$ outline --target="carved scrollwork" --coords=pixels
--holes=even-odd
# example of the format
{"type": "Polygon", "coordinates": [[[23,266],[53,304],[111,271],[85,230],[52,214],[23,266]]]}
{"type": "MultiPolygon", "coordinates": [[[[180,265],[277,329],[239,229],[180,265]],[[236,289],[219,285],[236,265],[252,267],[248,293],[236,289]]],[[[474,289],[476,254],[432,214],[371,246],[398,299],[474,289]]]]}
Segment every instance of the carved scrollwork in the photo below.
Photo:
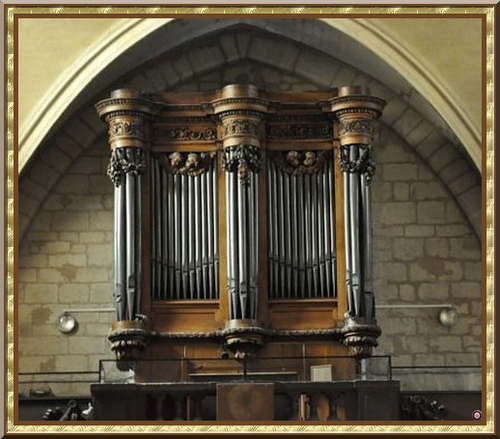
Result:
{"type": "Polygon", "coordinates": [[[302,124],[289,124],[287,125],[270,125],[267,129],[267,138],[271,140],[278,140],[313,139],[331,139],[333,135],[331,124],[318,125],[320,124],[310,124],[306,125],[302,124]]]}
{"type": "Polygon", "coordinates": [[[162,155],[160,163],[169,172],[175,174],[187,175],[192,177],[200,175],[207,171],[216,155],[216,152],[196,153],[190,153],[174,152],[168,155],[162,155]]]}
{"type": "Polygon", "coordinates": [[[108,132],[110,141],[117,137],[124,136],[137,136],[142,137],[143,133],[143,123],[138,120],[136,121],[129,121],[117,120],[110,123],[108,132]]]}
{"type": "Polygon", "coordinates": [[[246,135],[257,136],[257,125],[251,121],[247,119],[234,119],[227,122],[223,124],[223,133],[224,137],[236,135],[246,135]]]}
{"type": "Polygon", "coordinates": [[[353,146],[342,146],[340,149],[339,159],[340,163],[340,169],[344,172],[366,174],[367,185],[371,183],[376,170],[376,167],[371,158],[371,151],[369,146],[363,145],[359,145],[359,157],[354,161],[349,160],[349,149],[353,146]]]}
{"type": "Polygon", "coordinates": [[[355,120],[351,121],[340,121],[339,126],[339,133],[341,136],[350,133],[361,133],[373,135],[374,131],[374,127],[373,123],[369,120],[355,120]]]}
{"type": "Polygon", "coordinates": [[[143,148],[116,148],[111,153],[111,155],[107,170],[107,174],[114,185],[118,187],[121,183],[125,175],[129,173],[133,175],[142,174],[146,167],[146,165],[143,148]]]}
{"type": "Polygon", "coordinates": [[[326,162],[328,152],[324,151],[301,151],[291,150],[293,151],[280,152],[271,155],[271,157],[278,167],[283,170],[283,171],[293,175],[310,174],[318,172],[323,167],[326,162]]]}
{"type": "Polygon", "coordinates": [[[216,139],[216,132],[215,128],[209,127],[202,128],[198,129],[193,129],[189,127],[185,126],[180,126],[182,127],[157,128],[154,133],[155,137],[160,138],[165,138],[171,141],[208,141],[216,139]]]}
{"type": "Polygon", "coordinates": [[[258,173],[261,169],[262,165],[259,148],[251,145],[242,144],[225,148],[222,155],[222,163],[223,169],[227,172],[238,172],[239,179],[241,184],[248,184],[249,180],[249,174],[252,172],[258,173]]]}
{"type": "Polygon", "coordinates": [[[350,355],[359,358],[365,358],[371,356],[373,348],[378,345],[377,338],[382,334],[374,319],[366,319],[362,318],[348,317],[342,330],[344,337],[344,344],[348,347],[350,355]]]}

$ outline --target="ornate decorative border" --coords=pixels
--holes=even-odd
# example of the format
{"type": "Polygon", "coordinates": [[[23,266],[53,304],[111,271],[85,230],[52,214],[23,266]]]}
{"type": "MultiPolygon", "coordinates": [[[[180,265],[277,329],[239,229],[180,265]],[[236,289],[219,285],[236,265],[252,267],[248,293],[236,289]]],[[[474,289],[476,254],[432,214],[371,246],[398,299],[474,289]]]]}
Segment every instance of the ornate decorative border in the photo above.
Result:
{"type": "Polygon", "coordinates": [[[332,7],[326,6],[290,7],[268,6],[231,6],[189,7],[169,6],[147,7],[134,6],[92,7],[28,7],[6,5],[5,9],[6,15],[6,141],[5,153],[6,161],[6,233],[5,237],[6,275],[6,404],[6,433],[41,432],[123,432],[168,432],[199,433],[204,432],[343,433],[395,433],[449,433],[453,432],[468,433],[494,433],[494,344],[494,225],[494,30],[494,7],[456,6],[377,7],[357,6],[332,7]],[[480,14],[486,16],[486,138],[484,143],[485,164],[486,232],[483,239],[486,247],[486,311],[484,317],[486,321],[486,404],[485,423],[465,425],[450,424],[400,425],[387,423],[370,425],[355,424],[313,425],[268,424],[264,425],[227,425],[215,424],[193,425],[98,425],[90,423],[27,425],[14,423],[14,285],[16,259],[14,233],[17,203],[15,198],[17,163],[14,118],[14,19],[17,14],[42,14],[46,15],[79,14],[91,14],[100,15],[123,14],[142,17],[164,14],[174,17],[180,14],[184,16],[201,14],[222,16],[229,14],[246,16],[256,14],[274,17],[279,15],[294,16],[305,13],[314,14],[321,18],[329,14],[363,14],[367,16],[375,14],[406,14],[461,15],[480,14]]]}

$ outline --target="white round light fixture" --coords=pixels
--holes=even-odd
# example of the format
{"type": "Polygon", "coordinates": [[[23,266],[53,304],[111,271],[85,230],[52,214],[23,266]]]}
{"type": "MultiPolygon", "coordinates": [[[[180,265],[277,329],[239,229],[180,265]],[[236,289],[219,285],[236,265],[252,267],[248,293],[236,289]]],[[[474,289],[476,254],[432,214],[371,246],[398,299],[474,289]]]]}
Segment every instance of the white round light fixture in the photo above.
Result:
{"type": "Polygon", "coordinates": [[[77,321],[76,320],[72,315],[67,312],[63,312],[59,317],[57,323],[59,331],[63,333],[68,334],[76,330],[78,325],[77,321]]]}
{"type": "Polygon", "coordinates": [[[458,315],[457,311],[453,308],[448,308],[441,310],[439,314],[439,321],[443,326],[450,327],[454,326],[457,323],[458,319],[458,315]]]}

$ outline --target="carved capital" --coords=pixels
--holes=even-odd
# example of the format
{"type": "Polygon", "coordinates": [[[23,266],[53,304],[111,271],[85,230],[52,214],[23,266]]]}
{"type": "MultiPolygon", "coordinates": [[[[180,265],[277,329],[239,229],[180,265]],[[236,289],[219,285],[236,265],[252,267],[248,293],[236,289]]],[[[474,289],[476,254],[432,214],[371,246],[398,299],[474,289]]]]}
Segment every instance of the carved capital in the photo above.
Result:
{"type": "Polygon", "coordinates": [[[156,113],[159,107],[156,103],[143,99],[139,93],[133,90],[123,89],[112,92],[110,98],[99,102],[95,106],[96,110],[99,116],[108,123],[109,127],[108,131],[109,137],[109,141],[111,149],[131,147],[139,148],[144,146],[145,136],[146,136],[145,121],[156,113]]]}
{"type": "Polygon", "coordinates": [[[371,146],[359,145],[359,155],[357,160],[353,161],[349,160],[349,147],[343,146],[340,147],[339,162],[341,171],[349,173],[355,173],[366,174],[367,185],[371,183],[376,170],[376,167],[371,157],[371,146]]]}
{"type": "Polygon", "coordinates": [[[193,177],[202,174],[207,171],[216,156],[216,152],[200,153],[192,153],[174,152],[167,155],[162,155],[160,161],[160,165],[165,168],[169,172],[175,174],[187,175],[193,177]]]}
{"type": "Polygon", "coordinates": [[[262,167],[262,163],[259,148],[251,145],[240,144],[240,145],[224,148],[222,155],[222,167],[227,172],[237,172],[241,184],[247,184],[249,180],[249,175],[251,172],[258,173],[262,167]]]}
{"type": "Polygon", "coordinates": [[[379,98],[370,95],[369,89],[365,87],[350,86],[340,88],[338,96],[329,100],[331,112],[339,119],[339,133],[341,146],[346,146],[356,144],[370,145],[373,141],[374,129],[373,121],[380,116],[385,105],[385,101],[379,98]]]}
{"type": "Polygon", "coordinates": [[[110,159],[107,170],[107,174],[115,186],[120,186],[126,174],[138,175],[143,173],[146,168],[145,154],[142,148],[117,148],[112,150],[110,159]]]}

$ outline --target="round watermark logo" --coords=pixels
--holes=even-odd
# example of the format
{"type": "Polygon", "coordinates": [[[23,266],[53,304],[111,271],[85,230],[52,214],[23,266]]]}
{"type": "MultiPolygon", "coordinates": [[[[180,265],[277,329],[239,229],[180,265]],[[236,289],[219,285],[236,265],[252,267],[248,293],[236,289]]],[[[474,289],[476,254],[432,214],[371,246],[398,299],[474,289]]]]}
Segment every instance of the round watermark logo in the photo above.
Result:
{"type": "Polygon", "coordinates": [[[481,411],[477,410],[473,412],[472,416],[474,420],[480,420],[482,418],[482,414],[481,411]]]}

